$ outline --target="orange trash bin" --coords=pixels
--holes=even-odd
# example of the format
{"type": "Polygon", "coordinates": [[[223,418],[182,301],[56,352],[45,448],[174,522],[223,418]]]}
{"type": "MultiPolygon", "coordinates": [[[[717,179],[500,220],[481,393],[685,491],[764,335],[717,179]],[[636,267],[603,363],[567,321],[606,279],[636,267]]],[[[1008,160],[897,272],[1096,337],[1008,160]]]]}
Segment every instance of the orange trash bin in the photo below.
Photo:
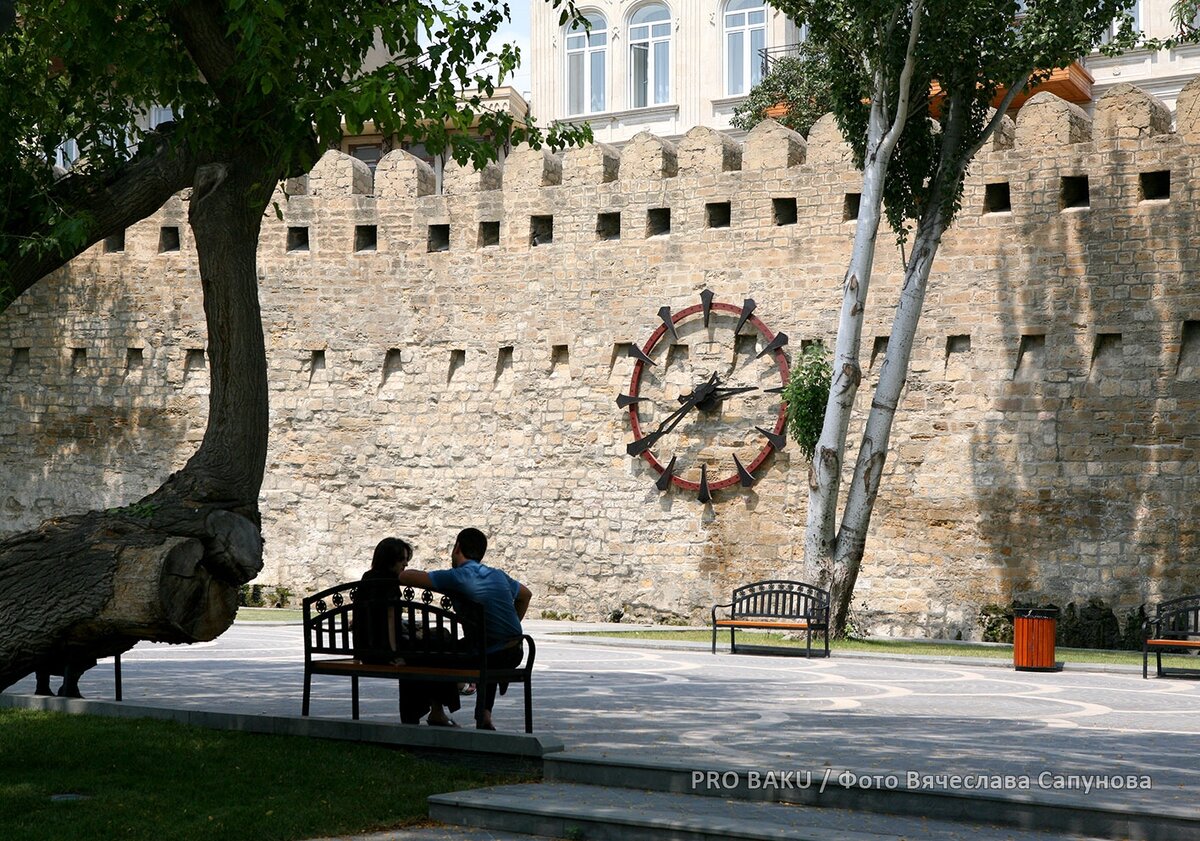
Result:
{"type": "Polygon", "coordinates": [[[1015,608],[1014,613],[1014,634],[1013,653],[1014,669],[1020,671],[1050,672],[1061,671],[1064,664],[1055,661],[1055,647],[1057,608],[1015,608]]]}

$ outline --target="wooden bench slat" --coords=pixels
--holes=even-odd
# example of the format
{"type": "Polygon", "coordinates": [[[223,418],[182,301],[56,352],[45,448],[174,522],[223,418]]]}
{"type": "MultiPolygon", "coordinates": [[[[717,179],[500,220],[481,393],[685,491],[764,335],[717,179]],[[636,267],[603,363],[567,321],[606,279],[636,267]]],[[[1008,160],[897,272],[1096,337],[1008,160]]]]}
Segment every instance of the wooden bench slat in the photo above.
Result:
{"type": "MultiPolygon", "coordinates": [[[[721,627],[756,628],[788,629],[807,630],[811,625],[807,622],[792,622],[765,620],[718,620],[716,624],[721,627]]],[[[813,624],[814,628],[819,626],[813,624]]]]}
{"type": "Polygon", "coordinates": [[[1166,647],[1166,646],[1177,647],[1200,648],[1200,639],[1148,639],[1145,643],[1149,646],[1166,647]]]}

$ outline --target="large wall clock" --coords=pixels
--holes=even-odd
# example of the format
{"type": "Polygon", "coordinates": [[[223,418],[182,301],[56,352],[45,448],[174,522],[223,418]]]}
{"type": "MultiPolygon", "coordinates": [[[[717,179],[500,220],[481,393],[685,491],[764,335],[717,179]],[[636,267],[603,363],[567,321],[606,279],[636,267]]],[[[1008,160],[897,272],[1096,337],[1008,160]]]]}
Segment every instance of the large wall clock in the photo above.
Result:
{"type": "Polygon", "coordinates": [[[712,292],[704,290],[700,303],[673,313],[666,305],[658,311],[659,324],[643,346],[631,345],[630,355],[636,359],[628,393],[617,396],[617,405],[628,412],[634,440],[627,446],[628,455],[646,460],[659,475],[655,485],[663,492],[674,486],[697,493],[699,501],[710,502],[713,492],[739,484],[748,488],[756,482],[755,473],[774,451],[785,447],[786,407],[780,398],[790,373],[784,349],[789,338],[783,333],[774,333],[754,312],[757,304],[749,297],[740,306],[716,301],[712,292]]]}

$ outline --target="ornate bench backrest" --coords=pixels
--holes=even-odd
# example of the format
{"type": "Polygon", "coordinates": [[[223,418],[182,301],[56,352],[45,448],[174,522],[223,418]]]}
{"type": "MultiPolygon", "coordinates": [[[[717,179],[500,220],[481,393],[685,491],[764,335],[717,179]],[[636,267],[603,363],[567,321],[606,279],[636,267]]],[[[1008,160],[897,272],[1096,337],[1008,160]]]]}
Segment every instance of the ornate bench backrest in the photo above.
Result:
{"type": "Polygon", "coordinates": [[[429,656],[463,655],[472,649],[485,650],[486,638],[482,607],[471,603],[460,603],[458,611],[448,595],[426,590],[420,591],[419,601],[413,588],[397,589],[382,585],[385,589],[375,593],[369,592],[374,583],[355,582],[335,586],[303,600],[306,658],[314,654],[358,656],[363,646],[379,645],[390,646],[390,639],[370,640],[376,624],[369,613],[382,612],[385,630],[389,622],[396,626],[394,655],[418,654],[429,656]]]}
{"type": "Polygon", "coordinates": [[[739,618],[772,618],[807,617],[824,619],[828,614],[829,598],[828,592],[818,587],[801,582],[782,580],[773,580],[753,583],[733,590],[731,616],[739,618]]]}
{"type": "Polygon", "coordinates": [[[1200,596],[1184,596],[1158,605],[1155,620],[1158,635],[1165,638],[1179,638],[1191,636],[1200,636],[1200,596]]]}

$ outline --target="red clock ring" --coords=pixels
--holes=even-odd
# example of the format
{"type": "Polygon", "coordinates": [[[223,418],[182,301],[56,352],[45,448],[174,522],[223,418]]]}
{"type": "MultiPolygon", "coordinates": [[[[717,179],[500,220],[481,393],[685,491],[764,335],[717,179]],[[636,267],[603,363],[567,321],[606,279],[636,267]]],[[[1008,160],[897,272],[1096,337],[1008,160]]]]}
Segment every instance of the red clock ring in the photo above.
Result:
{"type": "MultiPolygon", "coordinates": [[[[776,364],[780,373],[780,386],[786,386],[789,378],[789,366],[784,352],[782,348],[774,350],[776,364]]],[[[629,396],[636,399],[639,395],[640,383],[645,363],[637,359],[632,374],[629,396]]],[[[775,339],[775,335],[760,318],[751,314],[746,322],[755,327],[768,344],[775,339]]],[[[745,469],[752,474],[769,456],[774,449],[769,440],[745,469]]],[[[642,349],[643,353],[648,356],[668,330],[664,323],[654,331],[642,349]]],[[[635,441],[643,437],[638,414],[638,405],[635,401],[628,408],[632,430],[635,441]]],[[[673,326],[687,318],[703,311],[702,304],[696,304],[674,313],[671,320],[673,326]]],[[[774,434],[784,434],[787,422],[787,405],[781,402],[773,430],[774,434]]],[[[741,316],[743,307],[714,301],[711,305],[711,311],[741,316]]],[[[731,476],[709,484],[710,493],[738,484],[740,479],[736,472],[731,476]]],[[[672,475],[672,484],[691,491],[698,491],[701,484],[672,475]]],[[[648,449],[640,455],[661,475],[666,469],[648,449]]]]}

